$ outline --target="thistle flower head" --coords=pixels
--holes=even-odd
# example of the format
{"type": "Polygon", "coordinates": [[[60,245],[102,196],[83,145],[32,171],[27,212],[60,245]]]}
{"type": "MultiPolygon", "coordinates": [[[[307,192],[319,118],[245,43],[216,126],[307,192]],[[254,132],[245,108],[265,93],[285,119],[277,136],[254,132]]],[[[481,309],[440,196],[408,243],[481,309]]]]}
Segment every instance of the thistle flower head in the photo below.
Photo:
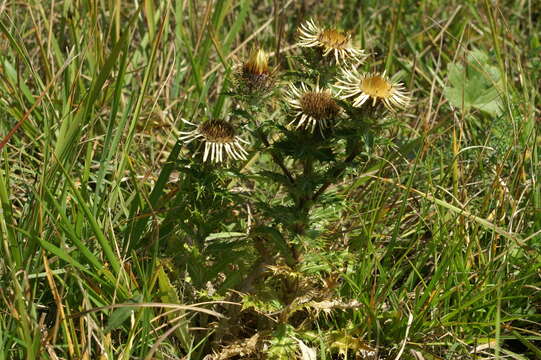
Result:
{"type": "Polygon", "coordinates": [[[348,60],[359,63],[363,62],[367,56],[363,50],[351,46],[351,34],[335,29],[329,28],[325,29],[320,27],[311,19],[302,24],[298,29],[300,36],[298,45],[302,47],[314,47],[321,48],[323,52],[323,56],[326,56],[332,53],[337,63],[344,62],[348,60]]]}
{"type": "Polygon", "coordinates": [[[296,129],[303,127],[309,128],[312,133],[317,125],[321,130],[329,126],[329,121],[336,119],[339,115],[341,109],[334,99],[330,89],[321,89],[318,84],[313,88],[301,82],[300,88],[291,83],[285,94],[285,99],[287,103],[294,112],[295,119],[289,125],[296,123],[296,129]]]}
{"type": "Polygon", "coordinates": [[[232,158],[236,160],[241,159],[246,160],[247,153],[242,146],[242,143],[250,144],[238,136],[233,125],[226,121],[217,119],[207,120],[198,125],[192,123],[184,119],[182,121],[197,128],[190,131],[180,132],[181,136],[180,139],[187,144],[197,139],[204,143],[204,147],[203,162],[209,160],[216,163],[224,161],[224,152],[232,158]]]}
{"type": "Polygon", "coordinates": [[[269,54],[263,50],[255,47],[250,54],[247,61],[243,62],[236,72],[236,79],[239,89],[243,92],[249,94],[267,91],[273,86],[274,82],[273,72],[269,67],[269,54]]]}
{"type": "Polygon", "coordinates": [[[252,50],[248,59],[243,65],[244,71],[252,74],[261,75],[270,73],[268,64],[269,56],[264,50],[257,48],[252,50]]]}
{"type": "Polygon", "coordinates": [[[341,99],[353,98],[353,107],[359,107],[369,100],[371,100],[374,107],[380,101],[389,111],[395,111],[395,108],[403,109],[407,107],[411,100],[402,83],[386,77],[385,72],[381,74],[376,72],[372,73],[361,73],[355,68],[350,69],[343,69],[342,75],[338,80],[338,84],[334,86],[342,91],[341,99]]]}

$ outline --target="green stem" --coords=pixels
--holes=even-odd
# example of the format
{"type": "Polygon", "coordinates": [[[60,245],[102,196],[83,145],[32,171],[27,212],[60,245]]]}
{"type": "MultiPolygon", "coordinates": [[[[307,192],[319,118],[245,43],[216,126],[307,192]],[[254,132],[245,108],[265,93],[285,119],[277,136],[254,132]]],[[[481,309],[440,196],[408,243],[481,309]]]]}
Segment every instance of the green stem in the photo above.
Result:
{"type": "MultiPolygon", "coordinates": [[[[277,154],[271,150],[269,152],[274,161],[280,168],[289,181],[292,186],[295,182],[295,180],[291,173],[287,168],[284,163],[283,159],[281,155],[277,154]]],[[[264,134],[258,131],[258,135],[260,139],[265,146],[266,148],[270,148],[270,144],[268,140],[264,134]]]]}
{"type": "Polygon", "coordinates": [[[360,143],[356,142],[352,148],[350,152],[343,162],[337,165],[329,171],[326,182],[314,193],[311,199],[313,203],[323,194],[332,183],[334,183],[335,179],[342,175],[348,165],[352,163],[355,158],[359,153],[360,149],[360,143]]]}

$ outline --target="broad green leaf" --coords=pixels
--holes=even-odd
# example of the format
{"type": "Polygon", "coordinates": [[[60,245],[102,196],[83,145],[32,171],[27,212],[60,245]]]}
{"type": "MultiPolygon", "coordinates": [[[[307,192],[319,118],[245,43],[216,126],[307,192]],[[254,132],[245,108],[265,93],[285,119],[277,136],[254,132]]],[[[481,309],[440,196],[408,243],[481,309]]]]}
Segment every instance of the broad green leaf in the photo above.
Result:
{"type": "MultiPolygon", "coordinates": [[[[124,306],[118,308],[114,310],[108,320],[107,326],[104,331],[107,332],[121,327],[124,322],[131,316],[135,308],[131,306],[124,306]]],[[[140,303],[143,299],[141,295],[137,295],[132,299],[127,302],[131,303],[140,303]]]]}
{"type": "Polygon", "coordinates": [[[135,308],[131,307],[120,307],[122,308],[115,309],[109,318],[107,325],[104,331],[107,332],[119,328],[132,314],[135,308]]]}
{"type": "Polygon", "coordinates": [[[448,64],[448,78],[449,82],[444,90],[444,94],[448,101],[455,107],[461,109],[466,112],[476,109],[493,116],[497,116],[501,114],[503,110],[500,93],[501,75],[497,67],[490,64],[490,60],[487,54],[480,50],[473,50],[468,54],[465,65],[454,63],[448,64]]]}

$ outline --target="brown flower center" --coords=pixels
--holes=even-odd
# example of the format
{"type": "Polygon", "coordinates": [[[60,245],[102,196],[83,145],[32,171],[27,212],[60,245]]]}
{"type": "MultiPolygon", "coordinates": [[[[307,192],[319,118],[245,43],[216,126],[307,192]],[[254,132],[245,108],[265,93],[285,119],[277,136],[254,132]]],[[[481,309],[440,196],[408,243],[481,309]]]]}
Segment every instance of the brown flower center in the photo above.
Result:
{"type": "Polygon", "coordinates": [[[303,113],[316,119],[317,120],[323,120],[330,119],[336,116],[340,109],[338,105],[332,97],[329,92],[308,92],[303,94],[299,101],[303,113]]]}
{"type": "Polygon", "coordinates": [[[320,33],[318,39],[326,48],[342,49],[346,47],[349,40],[349,36],[343,32],[333,29],[326,29],[320,33]]]}
{"type": "Polygon", "coordinates": [[[372,97],[384,98],[388,98],[392,96],[392,84],[379,75],[373,75],[375,76],[368,77],[363,79],[360,84],[360,89],[366,94],[372,97]]]}
{"type": "Polygon", "coordinates": [[[235,138],[235,130],[233,126],[229,123],[225,121],[221,120],[208,120],[199,125],[199,131],[204,137],[206,141],[216,143],[230,143],[234,142],[235,138]]]}

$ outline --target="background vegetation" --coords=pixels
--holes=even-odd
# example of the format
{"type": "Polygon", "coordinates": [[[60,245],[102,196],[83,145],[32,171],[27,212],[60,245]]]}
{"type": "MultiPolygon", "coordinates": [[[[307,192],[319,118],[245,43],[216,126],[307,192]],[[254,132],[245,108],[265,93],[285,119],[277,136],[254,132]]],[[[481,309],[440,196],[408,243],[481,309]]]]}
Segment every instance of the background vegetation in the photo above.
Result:
{"type": "MultiPolygon", "coordinates": [[[[541,3],[534,1],[285,1],[226,0],[204,1],[6,1],[0,1],[0,239],[0,359],[74,359],[281,358],[436,359],[541,358],[541,214],[539,104],[541,65],[541,3]],[[366,157],[349,167],[341,183],[330,186],[309,215],[310,230],[301,238],[291,239],[302,252],[302,261],[288,262],[280,235],[271,225],[252,231],[262,204],[272,204],[265,214],[288,215],[284,187],[262,182],[277,165],[255,146],[249,160],[230,167],[193,166],[190,151],[177,139],[185,118],[196,123],[201,117],[243,117],[235,97],[229,96],[232,71],[256,43],[275,53],[271,60],[283,76],[293,73],[292,59],[301,52],[295,45],[297,25],[312,17],[322,23],[352,31],[354,42],[371,51],[373,68],[403,73],[405,86],[413,92],[414,106],[387,119],[389,126],[372,141],[367,137],[366,157]]],[[[264,110],[268,121],[282,122],[278,100],[264,110]]]]}

